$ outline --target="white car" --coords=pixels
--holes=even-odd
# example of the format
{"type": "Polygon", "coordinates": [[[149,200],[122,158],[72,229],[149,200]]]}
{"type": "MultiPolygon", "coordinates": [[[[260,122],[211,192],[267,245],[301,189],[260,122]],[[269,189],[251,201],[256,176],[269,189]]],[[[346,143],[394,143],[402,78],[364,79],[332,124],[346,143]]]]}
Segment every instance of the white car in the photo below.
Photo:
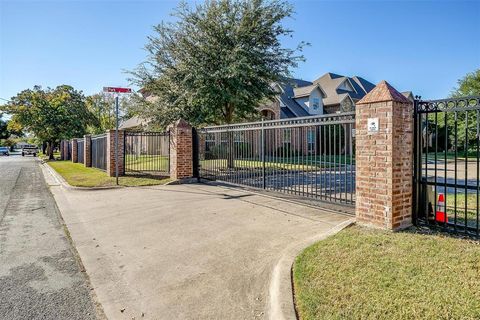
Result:
{"type": "Polygon", "coordinates": [[[22,149],[22,156],[29,155],[33,155],[35,158],[38,153],[39,152],[38,147],[34,146],[24,146],[22,149]]]}

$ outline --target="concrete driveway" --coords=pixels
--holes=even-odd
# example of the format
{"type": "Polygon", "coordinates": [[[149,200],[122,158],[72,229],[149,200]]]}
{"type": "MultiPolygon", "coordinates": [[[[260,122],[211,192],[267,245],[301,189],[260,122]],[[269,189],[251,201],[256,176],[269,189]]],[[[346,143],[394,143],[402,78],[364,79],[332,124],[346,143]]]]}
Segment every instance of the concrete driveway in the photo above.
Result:
{"type": "Polygon", "coordinates": [[[294,317],[290,279],[290,268],[294,257],[302,248],[348,224],[353,217],[334,213],[237,189],[202,184],[130,188],[89,191],[67,189],[58,185],[49,178],[52,191],[100,302],[110,319],[289,319],[294,317]]]}

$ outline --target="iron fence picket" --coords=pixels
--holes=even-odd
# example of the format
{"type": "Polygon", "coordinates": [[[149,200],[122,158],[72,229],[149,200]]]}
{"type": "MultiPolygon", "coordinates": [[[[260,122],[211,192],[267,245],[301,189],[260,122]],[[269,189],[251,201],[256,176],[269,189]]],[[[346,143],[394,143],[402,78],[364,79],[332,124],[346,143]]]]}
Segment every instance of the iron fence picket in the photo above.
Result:
{"type": "Polygon", "coordinates": [[[355,121],[355,112],[280,120],[273,120],[209,127],[196,130],[203,145],[200,149],[199,177],[207,179],[223,181],[241,185],[283,193],[302,198],[315,199],[341,204],[354,205],[355,198],[354,138],[351,131],[345,128],[353,128],[355,121]]]}
{"type": "Polygon", "coordinates": [[[124,158],[125,174],[138,175],[151,175],[168,176],[170,172],[170,137],[169,132],[130,132],[125,132],[124,145],[124,158]]]}
{"type": "Polygon", "coordinates": [[[96,135],[91,137],[91,161],[92,167],[105,171],[107,167],[107,138],[106,134],[96,135]]]}
{"type": "Polygon", "coordinates": [[[84,148],[85,140],[83,139],[78,139],[77,142],[77,151],[78,163],[80,163],[84,164],[84,148]]]}
{"type": "Polygon", "coordinates": [[[480,126],[479,122],[480,104],[480,96],[465,97],[427,101],[415,100],[415,162],[414,174],[415,194],[414,222],[418,225],[422,225],[471,236],[479,237],[480,205],[479,195],[480,161],[480,126]],[[443,193],[444,205],[439,204],[439,195],[443,193]],[[443,146],[439,145],[443,140],[443,146]],[[475,120],[476,124],[472,125],[475,120]]]}

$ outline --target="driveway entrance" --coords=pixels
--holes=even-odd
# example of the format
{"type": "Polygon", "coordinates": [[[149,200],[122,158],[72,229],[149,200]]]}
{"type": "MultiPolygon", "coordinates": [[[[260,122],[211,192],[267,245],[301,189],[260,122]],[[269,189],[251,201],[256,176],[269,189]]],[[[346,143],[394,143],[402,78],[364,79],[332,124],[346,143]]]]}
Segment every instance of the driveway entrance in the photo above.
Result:
{"type": "Polygon", "coordinates": [[[132,188],[92,191],[67,190],[59,186],[52,186],[52,190],[97,295],[108,317],[112,319],[209,319],[254,319],[294,317],[289,275],[289,268],[299,250],[341,225],[346,225],[351,217],[237,189],[202,184],[132,188]]]}

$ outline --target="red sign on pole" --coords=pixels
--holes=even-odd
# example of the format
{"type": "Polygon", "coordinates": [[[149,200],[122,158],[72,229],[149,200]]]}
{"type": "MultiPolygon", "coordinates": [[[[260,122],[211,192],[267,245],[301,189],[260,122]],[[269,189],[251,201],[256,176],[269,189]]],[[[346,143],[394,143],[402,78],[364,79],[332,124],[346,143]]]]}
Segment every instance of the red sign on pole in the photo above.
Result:
{"type": "Polygon", "coordinates": [[[104,87],[103,90],[105,92],[123,93],[130,93],[133,91],[129,88],[115,87],[104,87]]]}

